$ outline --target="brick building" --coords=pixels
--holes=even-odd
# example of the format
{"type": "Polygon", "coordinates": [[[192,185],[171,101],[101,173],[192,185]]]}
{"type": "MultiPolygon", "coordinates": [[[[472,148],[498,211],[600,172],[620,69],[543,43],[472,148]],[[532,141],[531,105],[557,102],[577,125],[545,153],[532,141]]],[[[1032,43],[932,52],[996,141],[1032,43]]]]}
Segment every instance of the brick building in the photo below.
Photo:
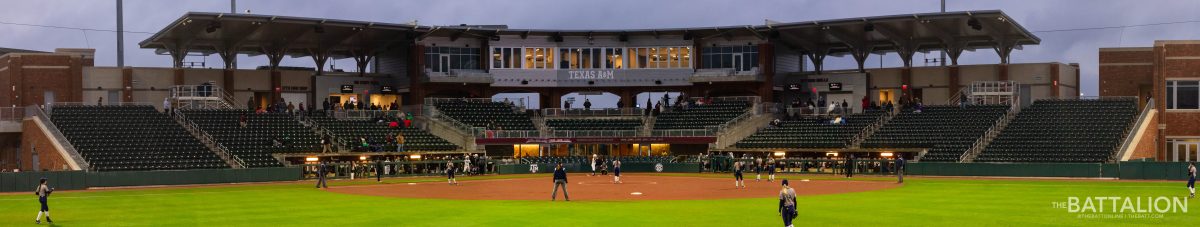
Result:
{"type": "Polygon", "coordinates": [[[1103,48],[1099,49],[1100,85],[1100,96],[1138,96],[1143,107],[1152,98],[1154,104],[1150,111],[1150,127],[1155,127],[1139,137],[1138,145],[1132,158],[1150,158],[1161,161],[1200,161],[1200,83],[1200,41],[1156,41],[1153,47],[1113,48],[1103,48]]]}

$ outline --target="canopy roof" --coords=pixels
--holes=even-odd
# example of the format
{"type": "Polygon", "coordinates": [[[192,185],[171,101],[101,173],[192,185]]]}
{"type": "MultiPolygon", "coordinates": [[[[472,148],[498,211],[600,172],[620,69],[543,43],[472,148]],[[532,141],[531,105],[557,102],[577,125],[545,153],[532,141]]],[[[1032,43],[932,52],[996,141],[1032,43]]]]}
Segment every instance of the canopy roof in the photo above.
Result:
{"type": "Polygon", "coordinates": [[[999,10],[896,15],[785,23],[768,22],[763,25],[685,28],[600,30],[510,29],[503,25],[468,26],[423,26],[404,24],[266,15],[189,12],[139,44],[142,48],[156,49],[160,53],[169,53],[180,58],[188,53],[217,54],[241,54],[277,56],[288,55],[295,57],[309,56],[350,57],[373,55],[396,45],[405,44],[431,36],[456,38],[465,37],[498,39],[500,35],[537,36],[548,36],[677,35],[700,42],[704,40],[751,36],[806,53],[820,56],[850,54],[854,56],[894,52],[911,57],[913,53],[934,50],[946,50],[954,59],[964,50],[995,49],[1000,53],[1002,61],[1007,61],[1008,52],[1023,45],[1037,45],[1041,40],[999,10]]]}

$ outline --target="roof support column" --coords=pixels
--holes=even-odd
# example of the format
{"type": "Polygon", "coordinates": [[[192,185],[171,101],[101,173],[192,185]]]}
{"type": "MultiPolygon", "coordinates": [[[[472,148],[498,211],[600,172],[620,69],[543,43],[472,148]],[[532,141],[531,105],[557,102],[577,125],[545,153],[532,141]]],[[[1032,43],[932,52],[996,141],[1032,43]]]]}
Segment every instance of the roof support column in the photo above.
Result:
{"type": "Polygon", "coordinates": [[[316,75],[323,75],[324,68],[330,58],[330,54],[329,51],[322,49],[308,49],[309,55],[313,60],[316,67],[316,75]]]}
{"type": "Polygon", "coordinates": [[[263,48],[263,51],[267,57],[269,62],[270,76],[271,99],[269,103],[273,104],[275,103],[282,102],[281,93],[282,90],[281,85],[281,73],[278,68],[283,57],[285,56],[286,48],[278,47],[276,48],[263,48]]]}
{"type": "Polygon", "coordinates": [[[816,51],[811,50],[805,54],[810,60],[813,64],[813,71],[817,74],[821,74],[823,70],[823,62],[827,55],[828,57],[829,49],[822,49],[820,50],[814,50],[816,51]]]}
{"type": "Polygon", "coordinates": [[[374,57],[375,56],[371,54],[366,51],[361,50],[351,51],[351,53],[355,61],[359,76],[365,76],[367,66],[371,62],[374,57]]]}
{"type": "Polygon", "coordinates": [[[964,50],[965,45],[961,43],[945,43],[943,51],[949,56],[951,61],[951,65],[957,66],[959,57],[960,57],[964,50]]]}

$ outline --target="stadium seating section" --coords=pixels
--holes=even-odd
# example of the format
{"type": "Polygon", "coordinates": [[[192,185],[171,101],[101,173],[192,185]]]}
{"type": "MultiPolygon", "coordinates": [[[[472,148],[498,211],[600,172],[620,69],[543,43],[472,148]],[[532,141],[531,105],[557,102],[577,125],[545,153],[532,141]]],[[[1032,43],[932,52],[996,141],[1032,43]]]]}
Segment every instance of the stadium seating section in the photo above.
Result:
{"type": "Polygon", "coordinates": [[[700,105],[683,110],[677,111],[669,111],[660,114],[655,121],[654,125],[654,129],[703,129],[709,126],[717,126],[732,120],[747,111],[751,103],[744,101],[718,101],[710,104],[700,105]]]}
{"type": "Polygon", "coordinates": [[[827,117],[820,117],[808,116],[795,119],[782,121],[782,127],[769,127],[762,129],[734,145],[739,148],[846,148],[854,138],[868,126],[876,123],[884,112],[880,111],[869,111],[865,113],[844,115],[843,119],[847,122],[843,124],[831,124],[827,117]]]}
{"type": "Polygon", "coordinates": [[[546,123],[549,128],[560,130],[637,130],[641,128],[642,124],[642,120],[639,118],[622,118],[618,119],[608,118],[559,118],[557,119],[547,119],[546,123]]]}
{"type": "Polygon", "coordinates": [[[502,102],[489,102],[453,100],[454,101],[440,101],[434,104],[436,108],[444,114],[451,117],[460,122],[471,125],[475,127],[486,127],[491,123],[495,122],[490,129],[495,130],[536,130],[529,116],[523,113],[515,112],[511,106],[502,102]]]}
{"type": "Polygon", "coordinates": [[[94,170],[101,171],[200,169],[229,168],[226,163],[167,115],[156,111],[153,106],[61,106],[52,108],[51,118],[54,123],[94,170]]]}
{"type": "Polygon", "coordinates": [[[860,145],[864,148],[928,148],[928,153],[920,160],[925,161],[933,161],[954,162],[959,160],[963,153],[967,150],[1002,117],[1010,107],[1006,105],[972,105],[965,108],[958,106],[926,106],[921,113],[917,113],[910,109],[906,109],[886,123],[880,130],[876,132],[860,145]]]}
{"type": "Polygon", "coordinates": [[[232,154],[248,167],[277,167],[283,165],[270,154],[277,153],[319,152],[319,146],[320,138],[309,128],[303,125],[290,115],[283,113],[270,113],[258,114],[245,110],[187,110],[183,112],[187,118],[213,137],[217,143],[222,145],[232,154]],[[247,116],[248,126],[244,128],[240,127],[239,120],[242,115],[247,116]],[[283,146],[274,146],[273,141],[277,139],[283,141],[283,146]]]}
{"type": "MultiPolygon", "coordinates": [[[[353,147],[359,143],[359,138],[366,138],[370,144],[383,144],[388,137],[400,132],[404,137],[406,151],[417,151],[426,152],[449,151],[458,150],[457,146],[443,139],[418,128],[390,128],[387,125],[368,120],[338,120],[319,113],[309,116],[315,122],[317,127],[323,128],[330,131],[336,138],[340,138],[347,142],[346,147],[353,147]]],[[[395,151],[395,146],[390,145],[386,145],[382,147],[386,151],[395,151]]]]}
{"type": "Polygon", "coordinates": [[[1039,100],[1029,107],[1022,110],[1018,115],[984,151],[974,160],[978,162],[1104,162],[1108,161],[1127,133],[1138,114],[1136,99],[1106,99],[1104,100],[1039,100]]]}

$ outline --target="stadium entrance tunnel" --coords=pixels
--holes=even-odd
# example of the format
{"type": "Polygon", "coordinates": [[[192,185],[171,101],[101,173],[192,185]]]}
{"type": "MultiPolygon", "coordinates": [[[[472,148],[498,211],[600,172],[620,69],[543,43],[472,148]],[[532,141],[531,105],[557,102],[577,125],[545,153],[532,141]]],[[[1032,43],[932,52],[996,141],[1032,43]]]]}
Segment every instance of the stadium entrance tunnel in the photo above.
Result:
{"type": "MultiPolygon", "coordinates": [[[[600,175],[592,176],[588,173],[569,173],[568,190],[571,201],[622,201],[645,200],[693,200],[749,198],[776,198],[781,187],[780,179],[788,179],[799,195],[817,195],[862,192],[888,189],[900,186],[894,182],[880,181],[804,180],[795,176],[777,177],[776,181],[761,181],[754,181],[752,175],[748,176],[746,182],[748,187],[741,189],[735,188],[733,178],[657,176],[642,174],[626,174],[621,177],[621,183],[614,183],[612,175],[600,175]]],[[[458,185],[451,185],[445,182],[406,183],[394,184],[348,186],[329,188],[329,192],[362,195],[407,198],[472,200],[547,200],[554,189],[550,174],[544,177],[511,179],[460,181],[458,185]]]]}

